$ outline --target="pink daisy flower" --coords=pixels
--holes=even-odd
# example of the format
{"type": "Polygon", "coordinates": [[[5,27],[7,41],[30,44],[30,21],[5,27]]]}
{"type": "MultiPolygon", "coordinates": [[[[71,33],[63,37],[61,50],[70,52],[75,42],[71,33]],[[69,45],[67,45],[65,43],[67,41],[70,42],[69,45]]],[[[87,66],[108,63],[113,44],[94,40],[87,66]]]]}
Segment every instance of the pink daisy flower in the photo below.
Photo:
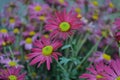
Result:
{"type": "Polygon", "coordinates": [[[34,3],[32,5],[31,3],[28,7],[28,11],[30,15],[36,15],[46,13],[48,12],[46,11],[50,9],[48,5],[46,4],[42,5],[44,4],[34,3]]]}
{"type": "Polygon", "coordinates": [[[0,38],[5,37],[9,35],[8,30],[6,28],[2,28],[1,30],[0,28],[0,38]]]}
{"type": "Polygon", "coordinates": [[[18,16],[14,15],[15,16],[11,15],[8,17],[8,19],[7,23],[10,28],[14,28],[17,24],[21,23],[21,21],[18,16]]]}
{"type": "Polygon", "coordinates": [[[98,64],[93,65],[89,68],[86,69],[89,71],[90,71],[90,73],[86,73],[82,74],[79,78],[84,78],[88,80],[108,80],[106,79],[105,78],[103,74],[101,73],[104,72],[104,71],[107,66],[102,62],[101,62],[98,64]]]}
{"type": "Polygon", "coordinates": [[[14,43],[15,39],[16,38],[12,35],[8,35],[8,33],[6,36],[2,36],[1,34],[0,41],[0,47],[2,47],[10,45],[14,43]]]}
{"type": "Polygon", "coordinates": [[[55,58],[55,60],[58,60],[58,56],[60,56],[62,55],[58,52],[56,52],[57,49],[62,46],[62,43],[58,41],[52,41],[48,38],[45,38],[43,37],[39,40],[37,40],[32,44],[36,47],[32,48],[32,53],[28,54],[29,59],[33,59],[32,60],[30,63],[30,65],[35,65],[33,64],[39,63],[38,66],[39,67],[42,63],[46,62],[47,69],[50,70],[50,63],[52,63],[52,58],[55,58]]]}
{"type": "Polygon", "coordinates": [[[118,60],[113,61],[115,60],[111,61],[111,65],[105,68],[105,72],[103,74],[106,78],[106,80],[120,80],[120,64],[119,66],[120,62],[120,59],[116,59],[118,60]]]}
{"type": "Polygon", "coordinates": [[[21,46],[24,46],[25,50],[31,50],[32,48],[32,43],[35,39],[31,37],[27,37],[27,39],[26,37],[24,41],[23,39],[20,43],[21,46]]]}
{"type": "Polygon", "coordinates": [[[56,38],[61,38],[65,40],[67,38],[69,38],[67,37],[73,34],[73,30],[78,30],[82,25],[82,21],[81,23],[80,19],[77,18],[77,13],[73,12],[72,10],[69,12],[68,13],[64,10],[65,11],[57,12],[56,11],[55,16],[50,16],[50,17],[47,21],[47,23],[45,27],[46,30],[51,31],[51,37],[56,38]]]}
{"type": "Polygon", "coordinates": [[[93,56],[89,58],[89,61],[93,62],[97,63],[95,62],[99,63],[101,61],[111,62],[111,56],[105,53],[98,51],[96,52],[92,55],[93,56]]]}
{"type": "Polygon", "coordinates": [[[21,72],[20,74],[21,68],[17,68],[13,67],[12,68],[8,68],[4,70],[2,69],[1,68],[0,76],[0,80],[25,80],[25,77],[26,73],[21,74],[21,72]]]}
{"type": "Polygon", "coordinates": [[[119,30],[120,28],[120,18],[117,18],[114,23],[117,27],[119,30]]]}
{"type": "Polygon", "coordinates": [[[21,62],[17,59],[15,59],[11,60],[10,58],[4,59],[6,58],[1,58],[0,61],[1,64],[4,64],[5,67],[21,67],[22,69],[23,65],[19,65],[18,62],[21,62]]]}

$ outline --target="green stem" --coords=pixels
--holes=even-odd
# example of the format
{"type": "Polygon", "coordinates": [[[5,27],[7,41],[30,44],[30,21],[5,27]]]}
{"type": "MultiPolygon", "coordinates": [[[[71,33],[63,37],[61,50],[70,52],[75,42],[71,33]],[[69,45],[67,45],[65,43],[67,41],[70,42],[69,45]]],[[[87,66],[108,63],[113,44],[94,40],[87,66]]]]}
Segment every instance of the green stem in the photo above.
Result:
{"type": "Polygon", "coordinates": [[[120,56],[120,46],[119,48],[119,58],[120,56]]]}
{"type": "Polygon", "coordinates": [[[113,44],[111,43],[114,41],[111,41],[109,45],[106,46],[103,51],[105,53],[108,48],[109,48],[110,44],[113,44]]]}
{"type": "Polygon", "coordinates": [[[79,68],[88,58],[97,47],[98,46],[100,41],[101,41],[102,37],[91,49],[83,59],[81,62],[76,68],[79,68]]]}
{"type": "Polygon", "coordinates": [[[59,66],[63,71],[62,70],[63,74],[64,72],[65,80],[70,80],[69,77],[69,75],[67,71],[66,72],[66,68],[65,70],[64,68],[56,59],[56,61],[59,66]]]}
{"type": "Polygon", "coordinates": [[[6,52],[6,47],[4,47],[3,50],[4,50],[4,54],[6,54],[8,59],[7,51],[6,52]]]}
{"type": "Polygon", "coordinates": [[[14,59],[14,54],[10,46],[8,48],[11,54],[12,59],[14,59]]]}
{"type": "Polygon", "coordinates": [[[32,71],[31,73],[31,69],[28,62],[27,64],[28,74],[31,79],[32,74],[31,76],[32,71]]]}
{"type": "Polygon", "coordinates": [[[66,72],[67,74],[67,72],[61,64],[56,60],[56,61],[59,66],[63,71],[64,72],[66,72]]]}
{"type": "Polygon", "coordinates": [[[78,48],[76,52],[76,56],[77,56],[80,50],[86,41],[89,35],[90,34],[86,34],[86,35],[82,41],[82,43],[80,39],[78,43],[78,48]]]}

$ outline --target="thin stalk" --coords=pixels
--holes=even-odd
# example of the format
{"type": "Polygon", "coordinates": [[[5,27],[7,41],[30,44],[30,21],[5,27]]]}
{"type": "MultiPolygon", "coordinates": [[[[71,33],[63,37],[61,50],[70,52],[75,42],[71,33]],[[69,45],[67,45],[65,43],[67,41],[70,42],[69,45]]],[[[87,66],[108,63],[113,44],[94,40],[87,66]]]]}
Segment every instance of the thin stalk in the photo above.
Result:
{"type": "Polygon", "coordinates": [[[8,48],[11,54],[12,59],[14,59],[14,54],[10,46],[8,48]]]}
{"type": "Polygon", "coordinates": [[[105,53],[108,48],[109,48],[110,44],[113,44],[111,43],[114,41],[111,41],[109,45],[106,46],[103,51],[105,53]]]}
{"type": "Polygon", "coordinates": [[[120,46],[119,48],[119,58],[120,56],[120,46]]]}
{"type": "Polygon", "coordinates": [[[69,75],[65,68],[56,60],[56,61],[59,66],[63,71],[62,71],[65,77],[65,80],[70,80],[69,77],[69,75]]]}
{"type": "Polygon", "coordinates": [[[86,34],[86,35],[82,41],[82,43],[79,39],[78,46],[79,44],[77,51],[76,52],[76,56],[77,56],[80,50],[86,41],[89,35],[90,34],[86,34]]]}
{"type": "Polygon", "coordinates": [[[102,37],[91,49],[83,59],[81,62],[76,68],[79,68],[88,58],[97,47],[98,46],[100,41],[101,41],[102,37]]]}

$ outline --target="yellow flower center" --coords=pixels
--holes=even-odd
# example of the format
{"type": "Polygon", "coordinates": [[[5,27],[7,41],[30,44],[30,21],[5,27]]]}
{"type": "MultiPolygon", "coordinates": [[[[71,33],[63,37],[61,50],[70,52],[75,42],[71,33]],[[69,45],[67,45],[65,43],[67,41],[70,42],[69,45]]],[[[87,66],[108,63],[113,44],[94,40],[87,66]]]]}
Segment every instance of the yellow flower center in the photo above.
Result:
{"type": "Polygon", "coordinates": [[[99,75],[97,75],[96,78],[99,79],[103,78],[103,76],[99,75]]]}
{"type": "Polygon", "coordinates": [[[2,46],[6,46],[6,42],[2,42],[2,46]]]}
{"type": "Polygon", "coordinates": [[[29,34],[30,36],[34,36],[35,35],[35,31],[31,31],[29,34]]]}
{"type": "Polygon", "coordinates": [[[114,6],[112,2],[110,4],[109,2],[109,7],[112,8],[114,8],[114,6]]]}
{"type": "Polygon", "coordinates": [[[19,29],[17,28],[16,28],[12,31],[16,34],[19,33],[19,29]]]}
{"type": "Polygon", "coordinates": [[[39,19],[43,21],[46,19],[45,16],[40,16],[39,19]]]}
{"type": "Polygon", "coordinates": [[[98,14],[95,14],[91,17],[95,20],[98,20],[99,16],[98,18],[98,14]]]}
{"type": "Polygon", "coordinates": [[[18,64],[14,61],[10,61],[12,62],[9,62],[9,65],[13,67],[17,65],[18,64]]]}
{"type": "Polygon", "coordinates": [[[9,24],[10,22],[11,24],[15,23],[15,19],[14,18],[10,18],[9,20],[9,24]]]}
{"type": "Polygon", "coordinates": [[[53,47],[51,46],[44,46],[46,47],[42,48],[42,54],[46,56],[47,56],[51,55],[53,51],[53,47]]]}
{"type": "Polygon", "coordinates": [[[8,32],[7,29],[1,29],[0,32],[3,33],[7,33],[8,32]]]}
{"type": "Polygon", "coordinates": [[[10,80],[17,80],[17,77],[15,75],[11,75],[7,78],[10,80]]]}
{"type": "Polygon", "coordinates": [[[120,80],[120,76],[119,76],[114,80],[120,80]]]}
{"type": "Polygon", "coordinates": [[[44,34],[45,39],[46,38],[49,38],[49,35],[48,34],[44,34]]]}
{"type": "Polygon", "coordinates": [[[41,6],[38,5],[34,7],[34,10],[37,12],[41,11],[42,7],[41,9],[41,6]]]}
{"type": "Polygon", "coordinates": [[[69,30],[71,26],[70,25],[68,22],[63,22],[61,23],[60,23],[59,27],[61,31],[66,32],[69,30]]]}
{"type": "Polygon", "coordinates": [[[62,5],[65,1],[63,0],[59,0],[59,1],[62,5]]]}
{"type": "Polygon", "coordinates": [[[79,14],[78,13],[77,18],[81,18],[80,19],[83,17],[81,16],[83,15],[79,14]]]}
{"type": "Polygon", "coordinates": [[[98,2],[96,1],[94,1],[92,2],[94,6],[98,6],[98,2]]]}
{"type": "Polygon", "coordinates": [[[76,8],[75,10],[77,13],[81,13],[81,9],[80,8],[76,8]]]}
{"type": "Polygon", "coordinates": [[[106,38],[108,37],[109,31],[110,30],[102,30],[102,36],[106,38]]]}
{"type": "Polygon", "coordinates": [[[38,75],[34,72],[33,71],[32,75],[34,78],[38,75]]]}
{"type": "Polygon", "coordinates": [[[104,53],[103,55],[102,55],[105,60],[110,61],[111,60],[111,56],[109,55],[104,53]]]}
{"type": "Polygon", "coordinates": [[[28,37],[28,39],[27,37],[25,41],[27,44],[31,44],[32,42],[32,38],[28,37]]]}

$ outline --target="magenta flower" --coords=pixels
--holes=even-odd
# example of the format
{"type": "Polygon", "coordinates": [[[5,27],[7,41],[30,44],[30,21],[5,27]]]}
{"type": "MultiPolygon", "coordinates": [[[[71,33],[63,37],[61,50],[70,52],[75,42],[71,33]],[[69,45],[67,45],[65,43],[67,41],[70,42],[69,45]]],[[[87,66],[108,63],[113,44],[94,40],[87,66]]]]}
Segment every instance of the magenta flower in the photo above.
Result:
{"type": "Polygon", "coordinates": [[[19,24],[20,22],[21,24],[21,21],[18,16],[14,15],[15,16],[11,15],[8,17],[7,23],[8,22],[7,24],[10,25],[7,27],[13,28],[19,24]]]}
{"type": "Polygon", "coordinates": [[[20,43],[21,46],[25,46],[23,47],[27,50],[31,50],[32,48],[32,43],[35,39],[31,37],[27,37],[27,39],[26,37],[24,41],[23,39],[20,43]]]}
{"type": "Polygon", "coordinates": [[[120,18],[117,18],[114,23],[118,28],[119,30],[120,28],[120,18]]]}
{"type": "Polygon", "coordinates": [[[20,74],[21,68],[17,68],[13,67],[12,68],[8,68],[3,70],[2,68],[0,71],[1,71],[0,74],[0,80],[25,80],[25,77],[26,73],[21,74],[21,72],[20,74]]]}
{"type": "Polygon", "coordinates": [[[28,25],[28,26],[22,34],[24,38],[20,43],[20,45],[23,45],[26,50],[28,50],[32,49],[32,41],[33,43],[35,39],[36,40],[39,35],[40,37],[40,33],[38,33],[35,31],[35,27],[30,25],[28,25]]]}
{"type": "Polygon", "coordinates": [[[32,5],[31,3],[28,7],[28,13],[31,15],[36,15],[40,14],[47,13],[47,10],[49,10],[49,6],[45,4],[43,5],[44,4],[34,3],[32,5]]]}
{"type": "Polygon", "coordinates": [[[64,39],[69,38],[67,37],[73,34],[73,30],[77,30],[82,26],[82,22],[77,18],[77,14],[71,10],[71,11],[67,13],[64,9],[64,11],[58,12],[55,13],[55,16],[51,16],[47,21],[47,23],[45,27],[45,29],[51,31],[51,35],[50,36],[54,38],[60,38],[64,39]]]}
{"type": "Polygon", "coordinates": [[[58,56],[60,56],[62,55],[58,52],[56,52],[57,49],[62,46],[62,43],[58,41],[52,41],[48,38],[44,38],[44,37],[39,40],[37,40],[32,44],[36,47],[32,48],[32,53],[28,54],[28,58],[33,60],[30,62],[30,65],[35,65],[33,64],[39,63],[38,66],[39,67],[42,63],[46,62],[47,68],[49,71],[50,69],[50,63],[52,63],[52,58],[55,58],[55,60],[58,60],[58,56]]]}
{"type": "Polygon", "coordinates": [[[103,73],[106,67],[106,65],[102,62],[99,63],[94,65],[93,65],[89,68],[86,69],[89,71],[90,71],[90,73],[86,73],[82,74],[79,78],[84,78],[88,80],[108,80],[106,79],[105,79],[104,74],[103,76],[102,71],[103,73]]]}
{"type": "Polygon", "coordinates": [[[92,57],[89,58],[89,61],[97,63],[96,62],[98,63],[102,61],[110,62],[111,60],[111,56],[105,53],[98,51],[94,53],[93,53],[92,57]]]}
{"type": "Polygon", "coordinates": [[[118,59],[116,60],[114,62],[114,59],[111,63],[111,65],[105,68],[105,72],[103,74],[106,78],[106,80],[120,80],[120,64],[119,66],[120,62],[120,59],[118,59]]]}
{"type": "Polygon", "coordinates": [[[4,64],[5,67],[21,67],[22,69],[23,65],[19,65],[18,63],[19,61],[20,60],[16,59],[11,60],[10,58],[4,59],[6,58],[1,58],[0,61],[1,64],[4,64]]]}
{"type": "Polygon", "coordinates": [[[0,47],[2,47],[10,45],[14,43],[15,39],[16,38],[12,35],[8,35],[7,32],[5,36],[5,34],[2,35],[1,33],[0,38],[0,47]]]}
{"type": "Polygon", "coordinates": [[[115,38],[118,43],[120,43],[120,32],[116,32],[115,34],[115,38]]]}
{"type": "Polygon", "coordinates": [[[2,28],[1,30],[0,28],[0,38],[5,37],[7,37],[9,34],[7,29],[6,28],[2,28]]]}
{"type": "Polygon", "coordinates": [[[65,0],[45,0],[48,4],[53,5],[57,5],[58,7],[58,5],[62,7],[63,6],[67,6],[68,4],[69,3],[65,0]]]}

